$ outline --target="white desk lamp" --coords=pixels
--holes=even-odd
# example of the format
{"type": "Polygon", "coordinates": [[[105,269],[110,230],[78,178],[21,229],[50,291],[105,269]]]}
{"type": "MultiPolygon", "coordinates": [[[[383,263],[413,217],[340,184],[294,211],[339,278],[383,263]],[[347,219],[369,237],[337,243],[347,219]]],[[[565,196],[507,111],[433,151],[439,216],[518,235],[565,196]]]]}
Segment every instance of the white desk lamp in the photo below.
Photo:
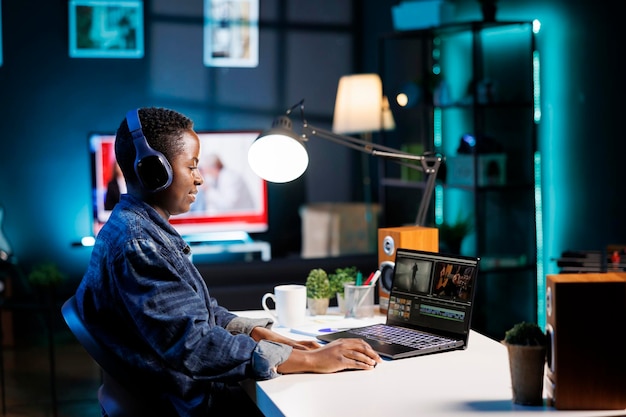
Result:
{"type": "MultiPolygon", "coordinates": [[[[287,110],[285,115],[280,116],[275,119],[270,129],[262,133],[249,148],[248,159],[250,166],[256,174],[270,182],[282,183],[291,181],[301,176],[307,168],[309,160],[305,145],[309,138],[314,137],[322,138],[364,153],[388,159],[407,167],[424,173],[426,177],[426,182],[416,218],[416,225],[424,226],[428,207],[435,185],[436,175],[443,159],[441,155],[415,155],[392,148],[377,144],[367,140],[344,135],[308,124],[304,116],[304,99],[287,110]],[[291,120],[288,116],[298,107],[300,110],[302,126],[301,134],[297,135],[293,130],[291,120]]],[[[381,85],[380,92],[380,97],[377,115],[370,116],[369,120],[379,120],[377,125],[372,122],[372,126],[392,126],[392,119],[387,105],[389,115],[385,116],[381,85]]],[[[341,122],[337,116],[338,106],[336,104],[334,129],[344,132],[353,132],[357,129],[354,125],[341,122]]]]}

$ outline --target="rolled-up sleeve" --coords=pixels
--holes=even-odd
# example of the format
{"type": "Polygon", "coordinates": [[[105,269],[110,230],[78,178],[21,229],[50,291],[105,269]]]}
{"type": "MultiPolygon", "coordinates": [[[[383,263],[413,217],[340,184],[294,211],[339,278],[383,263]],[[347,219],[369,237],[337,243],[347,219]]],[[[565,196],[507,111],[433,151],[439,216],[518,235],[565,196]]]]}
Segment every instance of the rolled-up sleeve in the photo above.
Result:
{"type": "Polygon", "coordinates": [[[250,335],[254,327],[262,327],[270,329],[274,323],[272,319],[268,318],[261,318],[255,319],[243,317],[235,317],[225,326],[226,330],[233,334],[245,334],[250,335]]]}
{"type": "Polygon", "coordinates": [[[277,366],[287,360],[293,349],[291,346],[267,340],[261,340],[258,344],[253,353],[252,364],[253,369],[258,379],[271,379],[280,375],[277,371],[277,366]]]}
{"type": "MultiPolygon", "coordinates": [[[[288,358],[292,351],[292,347],[276,342],[265,340],[261,340],[253,352],[252,361],[252,365],[256,378],[261,379],[270,379],[279,376],[276,370],[277,366],[284,362],[288,358]]],[[[255,319],[243,317],[236,317],[227,324],[226,330],[233,334],[245,334],[250,335],[254,327],[262,327],[270,329],[273,324],[273,320],[268,318],[255,319]]]]}

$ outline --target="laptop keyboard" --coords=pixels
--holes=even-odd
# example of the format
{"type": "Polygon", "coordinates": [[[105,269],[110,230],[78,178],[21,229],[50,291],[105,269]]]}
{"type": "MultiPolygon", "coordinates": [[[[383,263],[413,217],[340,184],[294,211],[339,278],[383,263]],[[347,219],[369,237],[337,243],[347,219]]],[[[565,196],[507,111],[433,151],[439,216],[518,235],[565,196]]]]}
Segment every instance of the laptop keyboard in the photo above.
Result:
{"type": "Polygon", "coordinates": [[[439,347],[454,344],[454,340],[447,338],[399,327],[389,326],[382,324],[352,329],[350,332],[357,335],[376,340],[383,343],[393,343],[413,348],[422,349],[434,347],[439,347]]]}

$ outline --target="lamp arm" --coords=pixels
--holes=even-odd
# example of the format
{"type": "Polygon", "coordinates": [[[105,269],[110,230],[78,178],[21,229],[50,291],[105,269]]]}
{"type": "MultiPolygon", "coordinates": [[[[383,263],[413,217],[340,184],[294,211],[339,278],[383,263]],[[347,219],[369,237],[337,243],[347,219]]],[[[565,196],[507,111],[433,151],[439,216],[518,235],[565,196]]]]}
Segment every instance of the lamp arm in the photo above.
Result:
{"type": "Polygon", "coordinates": [[[419,205],[418,212],[416,216],[416,226],[425,226],[425,224],[428,208],[436,183],[436,169],[434,172],[429,174],[427,179],[422,198],[419,205]]]}
{"type": "Polygon", "coordinates": [[[389,147],[353,137],[339,134],[308,124],[305,120],[302,130],[302,136],[306,138],[313,136],[319,137],[370,155],[392,159],[396,159],[398,163],[414,169],[428,173],[436,173],[442,160],[441,155],[416,155],[405,152],[389,147]],[[404,160],[420,161],[420,165],[398,162],[404,160]]]}
{"type": "Polygon", "coordinates": [[[311,136],[319,137],[367,154],[390,159],[399,164],[425,173],[427,177],[424,193],[420,202],[416,219],[416,225],[420,226],[424,226],[425,221],[430,200],[435,187],[436,175],[443,159],[441,155],[415,155],[392,148],[353,137],[339,134],[320,128],[310,125],[304,121],[302,131],[302,135],[305,139],[311,136]],[[403,162],[407,160],[414,161],[419,161],[420,164],[403,162]]]}
{"type": "Polygon", "coordinates": [[[372,154],[376,151],[381,151],[394,154],[395,157],[401,158],[418,160],[424,158],[421,156],[417,156],[375,143],[354,137],[340,134],[314,126],[304,122],[303,128],[302,132],[304,136],[317,136],[351,148],[365,153],[372,154]]]}

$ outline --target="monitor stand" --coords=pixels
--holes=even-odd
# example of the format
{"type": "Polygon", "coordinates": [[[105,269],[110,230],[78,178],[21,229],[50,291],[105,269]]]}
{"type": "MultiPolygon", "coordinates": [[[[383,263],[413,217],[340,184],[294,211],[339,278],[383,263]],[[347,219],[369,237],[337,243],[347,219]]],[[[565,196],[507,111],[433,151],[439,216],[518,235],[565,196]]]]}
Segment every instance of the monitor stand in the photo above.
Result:
{"type": "Polygon", "coordinates": [[[218,255],[242,253],[246,255],[246,260],[253,260],[253,253],[260,252],[261,260],[266,261],[271,260],[271,246],[269,242],[259,241],[253,240],[247,232],[230,231],[228,232],[215,232],[195,234],[190,234],[183,236],[186,242],[190,245],[192,260],[194,255],[218,255]]]}

